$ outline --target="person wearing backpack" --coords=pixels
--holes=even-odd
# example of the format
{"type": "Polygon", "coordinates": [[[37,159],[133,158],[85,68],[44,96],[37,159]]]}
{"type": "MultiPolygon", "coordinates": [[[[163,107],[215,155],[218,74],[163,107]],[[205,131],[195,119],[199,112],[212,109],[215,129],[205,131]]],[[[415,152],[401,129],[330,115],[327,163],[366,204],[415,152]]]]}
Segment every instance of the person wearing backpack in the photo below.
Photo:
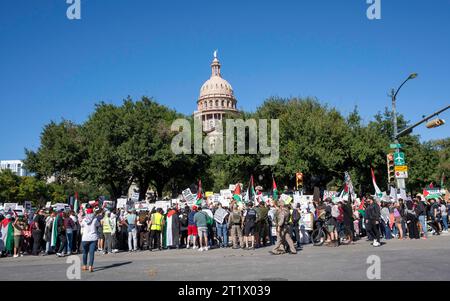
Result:
{"type": "Polygon", "coordinates": [[[242,226],[242,217],[241,212],[238,208],[237,205],[233,205],[235,206],[232,206],[232,211],[229,215],[228,220],[229,229],[231,229],[231,238],[233,246],[233,249],[238,249],[238,237],[239,239],[239,246],[244,249],[241,224],[242,226]]]}
{"type": "Polygon", "coordinates": [[[185,206],[185,207],[179,217],[180,221],[180,244],[186,246],[187,248],[188,244],[187,240],[188,236],[188,220],[189,210],[190,212],[189,206],[185,206]]]}
{"type": "Polygon", "coordinates": [[[206,251],[209,249],[208,246],[208,225],[207,227],[208,219],[208,214],[202,211],[201,205],[199,208],[198,206],[198,212],[195,214],[194,219],[195,222],[197,227],[199,240],[199,245],[200,247],[199,251],[206,251]]]}
{"type": "Polygon", "coordinates": [[[257,213],[255,209],[253,207],[253,203],[249,202],[247,206],[248,207],[245,215],[244,224],[244,243],[246,247],[245,249],[249,250],[251,249],[255,249],[255,229],[257,217],[257,213]],[[250,249],[250,241],[252,246],[250,249]]]}
{"type": "Polygon", "coordinates": [[[301,247],[301,241],[299,231],[299,227],[301,215],[301,207],[300,203],[297,203],[296,208],[292,210],[291,216],[292,220],[292,228],[290,232],[295,236],[296,243],[297,247],[297,249],[300,249],[301,247]]]}

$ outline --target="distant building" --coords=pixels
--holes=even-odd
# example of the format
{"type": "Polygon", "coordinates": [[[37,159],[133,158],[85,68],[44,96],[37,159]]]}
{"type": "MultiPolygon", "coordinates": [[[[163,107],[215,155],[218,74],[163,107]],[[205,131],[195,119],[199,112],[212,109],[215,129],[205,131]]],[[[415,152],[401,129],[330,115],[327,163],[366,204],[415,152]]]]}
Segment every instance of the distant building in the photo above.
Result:
{"type": "Polygon", "coordinates": [[[15,174],[18,176],[27,176],[30,174],[24,169],[23,165],[24,167],[23,161],[19,160],[0,160],[0,170],[10,170],[15,174]]]}
{"type": "Polygon", "coordinates": [[[217,50],[214,54],[214,58],[211,65],[212,72],[210,78],[202,86],[200,90],[200,95],[197,101],[197,109],[194,113],[194,117],[200,119],[203,125],[203,130],[206,132],[213,132],[218,124],[221,123],[226,114],[238,114],[237,105],[237,99],[235,98],[233,89],[229,83],[222,77],[221,70],[221,65],[217,56],[217,50]]]}

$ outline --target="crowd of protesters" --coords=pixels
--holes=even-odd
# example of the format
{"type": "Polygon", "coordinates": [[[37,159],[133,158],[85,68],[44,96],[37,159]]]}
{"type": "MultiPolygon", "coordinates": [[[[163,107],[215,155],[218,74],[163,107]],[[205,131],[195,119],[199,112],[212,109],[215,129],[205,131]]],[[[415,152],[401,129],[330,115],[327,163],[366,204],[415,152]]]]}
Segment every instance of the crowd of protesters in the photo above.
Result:
{"type": "Polygon", "coordinates": [[[343,228],[350,232],[352,242],[365,237],[376,247],[381,245],[381,239],[427,239],[429,234],[436,235],[448,232],[448,213],[450,205],[441,198],[427,200],[421,194],[412,199],[393,202],[383,202],[368,196],[358,203],[340,201],[334,202],[329,198],[312,203],[309,207],[303,208],[298,204],[286,203],[269,199],[265,202],[246,203],[231,201],[229,208],[217,203],[203,201],[202,205],[186,206],[181,208],[177,205],[165,211],[161,208],[155,208],[150,211],[131,209],[109,209],[87,206],[78,212],[41,208],[33,216],[11,212],[0,213],[0,221],[2,232],[0,247],[2,257],[11,256],[15,258],[26,255],[44,256],[53,254],[59,257],[74,254],[83,254],[83,270],[93,270],[93,261],[95,252],[106,254],[121,252],[154,251],[169,249],[191,248],[203,252],[215,248],[228,248],[249,250],[275,245],[270,253],[275,254],[289,253],[295,254],[300,250],[306,236],[308,242],[311,231],[324,224],[327,230],[326,245],[334,247],[340,245],[338,232],[343,228]],[[301,225],[301,218],[309,214],[313,221],[313,228],[306,230],[301,225]]]}

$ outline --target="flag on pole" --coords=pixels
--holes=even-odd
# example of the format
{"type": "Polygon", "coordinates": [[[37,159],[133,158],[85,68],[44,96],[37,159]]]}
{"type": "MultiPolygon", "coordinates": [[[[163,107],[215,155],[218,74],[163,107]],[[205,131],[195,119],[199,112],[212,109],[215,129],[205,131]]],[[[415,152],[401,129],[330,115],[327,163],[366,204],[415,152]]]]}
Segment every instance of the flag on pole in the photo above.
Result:
{"type": "Polygon", "coordinates": [[[273,180],[273,199],[274,201],[278,201],[279,196],[277,187],[274,177],[273,180]]]}
{"type": "Polygon", "coordinates": [[[377,186],[375,177],[373,168],[371,168],[371,173],[373,185],[375,189],[375,194],[380,198],[381,198],[383,194],[382,193],[379,187],[377,186]]]}
{"type": "Polygon", "coordinates": [[[235,189],[233,193],[233,199],[237,201],[238,202],[242,202],[241,191],[241,187],[240,183],[237,183],[235,187],[235,189]]]}
{"type": "Polygon", "coordinates": [[[79,212],[79,203],[78,196],[78,192],[75,192],[75,199],[74,203],[73,208],[76,214],[79,212]]]}
{"type": "Polygon", "coordinates": [[[11,252],[13,251],[14,243],[14,230],[13,228],[11,219],[6,218],[0,223],[1,227],[0,248],[0,252],[3,251],[7,251],[11,252]]]}
{"type": "Polygon", "coordinates": [[[256,192],[254,187],[254,183],[253,176],[252,174],[249,183],[249,185],[247,191],[244,201],[246,203],[250,202],[250,201],[254,202],[256,198],[256,192]]]}
{"type": "Polygon", "coordinates": [[[203,200],[202,185],[201,180],[199,180],[198,188],[197,197],[196,205],[199,206],[201,205],[203,200]]]}
{"type": "Polygon", "coordinates": [[[51,247],[56,247],[58,233],[57,233],[58,228],[59,214],[57,214],[53,222],[51,236],[51,247]]]}

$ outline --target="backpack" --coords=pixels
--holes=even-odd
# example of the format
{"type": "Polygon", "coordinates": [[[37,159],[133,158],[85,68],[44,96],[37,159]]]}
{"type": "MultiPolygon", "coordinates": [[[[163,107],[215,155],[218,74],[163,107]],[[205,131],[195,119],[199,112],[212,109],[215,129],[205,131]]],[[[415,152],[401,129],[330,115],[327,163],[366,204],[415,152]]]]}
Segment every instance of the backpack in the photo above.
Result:
{"type": "Polygon", "coordinates": [[[231,214],[231,223],[234,224],[240,224],[241,222],[241,216],[239,212],[234,212],[234,210],[231,214]]]}

